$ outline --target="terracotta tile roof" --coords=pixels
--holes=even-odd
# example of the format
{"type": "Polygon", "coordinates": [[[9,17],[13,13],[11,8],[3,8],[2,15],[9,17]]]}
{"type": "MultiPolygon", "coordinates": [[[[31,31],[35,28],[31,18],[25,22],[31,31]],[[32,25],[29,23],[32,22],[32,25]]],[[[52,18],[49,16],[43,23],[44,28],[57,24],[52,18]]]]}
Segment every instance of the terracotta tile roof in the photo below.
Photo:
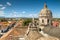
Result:
{"type": "Polygon", "coordinates": [[[24,35],[26,33],[27,29],[27,26],[26,28],[24,27],[25,28],[21,27],[22,28],[14,28],[14,30],[9,34],[15,36],[24,35]]]}
{"type": "Polygon", "coordinates": [[[6,29],[9,25],[12,25],[14,22],[12,22],[10,24],[8,22],[1,22],[0,24],[1,24],[1,29],[6,29]],[[6,23],[7,23],[7,24],[6,23]],[[6,24],[6,25],[5,24],[6,24]]]}
{"type": "Polygon", "coordinates": [[[0,40],[3,39],[1,40],[6,40],[10,38],[7,38],[11,35],[15,37],[17,37],[21,35],[24,35],[26,33],[27,29],[27,27],[22,27],[20,28],[16,28],[12,29],[4,35],[5,37],[2,37],[0,40]],[[7,36],[5,36],[5,35],[6,35],[7,36]]]}
{"type": "Polygon", "coordinates": [[[59,22],[57,21],[53,21],[52,24],[55,28],[56,27],[59,25],[59,22]]]}

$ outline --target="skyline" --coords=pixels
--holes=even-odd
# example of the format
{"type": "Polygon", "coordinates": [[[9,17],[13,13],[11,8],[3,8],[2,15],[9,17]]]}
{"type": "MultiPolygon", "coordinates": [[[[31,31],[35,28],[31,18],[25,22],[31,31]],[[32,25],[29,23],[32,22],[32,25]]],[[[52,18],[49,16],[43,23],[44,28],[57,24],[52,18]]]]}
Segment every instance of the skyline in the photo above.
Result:
{"type": "Polygon", "coordinates": [[[3,1],[5,0],[0,0],[0,17],[38,17],[38,16],[40,12],[42,8],[43,10],[44,4],[45,1],[46,1],[46,3],[48,7],[49,10],[51,10],[54,18],[60,18],[60,0],[8,0],[3,1]]]}

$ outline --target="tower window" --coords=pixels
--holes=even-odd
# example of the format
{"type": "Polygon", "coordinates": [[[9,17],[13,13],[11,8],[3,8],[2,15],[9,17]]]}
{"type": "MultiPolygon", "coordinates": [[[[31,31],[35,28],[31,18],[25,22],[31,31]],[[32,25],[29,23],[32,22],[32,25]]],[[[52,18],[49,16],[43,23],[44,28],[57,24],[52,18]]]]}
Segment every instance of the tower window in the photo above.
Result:
{"type": "Polygon", "coordinates": [[[44,23],[44,20],[42,18],[42,23],[44,23]]]}
{"type": "Polygon", "coordinates": [[[39,28],[39,31],[41,31],[41,28],[39,28]]]}
{"type": "Polygon", "coordinates": [[[47,21],[49,24],[49,19],[47,21]]]}

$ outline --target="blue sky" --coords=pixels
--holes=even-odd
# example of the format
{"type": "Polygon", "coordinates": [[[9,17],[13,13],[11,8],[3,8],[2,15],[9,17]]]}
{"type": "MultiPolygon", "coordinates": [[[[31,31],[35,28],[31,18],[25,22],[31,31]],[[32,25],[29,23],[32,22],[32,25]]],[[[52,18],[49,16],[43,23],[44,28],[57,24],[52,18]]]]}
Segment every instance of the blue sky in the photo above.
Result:
{"type": "Polygon", "coordinates": [[[1,16],[6,17],[38,17],[39,14],[41,10],[44,6],[44,3],[45,1],[48,7],[48,9],[50,9],[52,11],[53,17],[58,18],[60,17],[60,0],[0,0],[0,17],[3,17],[1,16]]]}

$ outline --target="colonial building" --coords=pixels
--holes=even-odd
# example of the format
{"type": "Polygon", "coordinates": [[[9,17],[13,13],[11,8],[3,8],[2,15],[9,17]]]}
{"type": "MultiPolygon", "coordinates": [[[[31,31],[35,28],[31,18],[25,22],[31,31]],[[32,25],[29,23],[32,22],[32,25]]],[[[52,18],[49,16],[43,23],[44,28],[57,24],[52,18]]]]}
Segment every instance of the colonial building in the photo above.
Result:
{"type": "Polygon", "coordinates": [[[46,3],[44,3],[44,7],[41,11],[39,15],[39,27],[46,26],[51,26],[52,17],[52,13],[47,7],[46,3]]]}
{"type": "Polygon", "coordinates": [[[34,18],[32,19],[32,23],[30,23],[28,27],[20,27],[21,25],[20,23],[23,23],[20,21],[20,22],[18,21],[16,24],[16,25],[14,25],[14,27],[10,29],[7,33],[6,33],[0,38],[0,40],[60,40],[57,38],[56,37],[60,37],[59,33],[60,34],[59,30],[60,31],[60,28],[59,28],[58,29],[56,28],[56,30],[55,30],[55,28],[52,28],[52,30],[50,30],[51,29],[51,27],[48,27],[51,26],[51,21],[52,21],[52,12],[47,7],[46,3],[44,4],[44,8],[41,11],[39,16],[39,25],[36,24],[37,22],[35,22],[34,18]],[[45,27],[43,30],[39,29],[45,27]],[[59,36],[57,36],[57,35],[59,35],[59,36]],[[51,32],[53,32],[51,33],[51,32]],[[48,35],[48,34],[50,34],[48,35]],[[52,35],[52,34],[54,34],[52,35]],[[58,34],[56,35],[56,34],[58,34]],[[52,37],[52,36],[54,36],[52,37]],[[53,29],[54,29],[54,30],[53,29]],[[53,31],[52,30],[53,30],[53,31]],[[55,31],[54,30],[55,30],[55,31]],[[56,31],[57,30],[57,31],[56,31]],[[50,35],[51,35],[51,36],[50,35]],[[55,36],[55,37],[54,37],[55,36]]]}

